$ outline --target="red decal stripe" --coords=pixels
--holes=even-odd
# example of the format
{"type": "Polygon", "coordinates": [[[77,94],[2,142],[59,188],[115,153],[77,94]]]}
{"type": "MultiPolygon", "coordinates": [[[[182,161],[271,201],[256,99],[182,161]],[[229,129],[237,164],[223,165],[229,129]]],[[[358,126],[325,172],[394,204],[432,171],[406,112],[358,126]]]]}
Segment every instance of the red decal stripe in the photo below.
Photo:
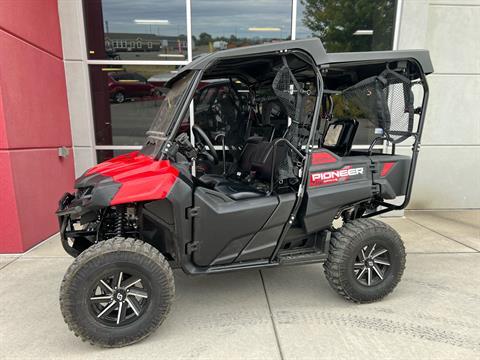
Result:
{"type": "Polygon", "coordinates": [[[337,162],[337,160],[334,156],[329,153],[325,152],[317,152],[312,154],[312,165],[316,165],[329,163],[333,163],[337,162]]]}
{"type": "Polygon", "coordinates": [[[382,176],[380,177],[384,177],[388,174],[395,164],[395,162],[386,162],[384,163],[383,163],[380,175],[382,176]]]}

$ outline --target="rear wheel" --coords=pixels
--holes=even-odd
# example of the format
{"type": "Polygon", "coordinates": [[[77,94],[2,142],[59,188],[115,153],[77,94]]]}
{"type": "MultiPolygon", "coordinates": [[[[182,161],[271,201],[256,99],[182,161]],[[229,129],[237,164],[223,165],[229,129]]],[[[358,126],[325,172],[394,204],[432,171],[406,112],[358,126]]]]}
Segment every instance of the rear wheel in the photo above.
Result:
{"type": "Polygon", "coordinates": [[[87,249],[77,257],[66,273],[60,289],[60,303],[63,316],[70,329],[83,340],[106,347],[119,347],[138,342],[152,333],[166,318],[174,296],[174,281],[171,269],[167,261],[155,248],[141,241],[132,239],[115,238],[98,243],[87,249]]]}
{"type": "Polygon", "coordinates": [[[115,92],[114,99],[116,103],[123,103],[125,100],[125,95],[121,92],[117,92],[116,94],[115,92]]]}
{"type": "Polygon", "coordinates": [[[358,219],[347,223],[341,228],[332,234],[328,258],[324,266],[326,277],[333,289],[349,301],[363,303],[372,302],[380,299],[391,293],[400,280],[404,271],[406,258],[403,242],[397,232],[388,225],[377,220],[369,219],[358,219]]]}

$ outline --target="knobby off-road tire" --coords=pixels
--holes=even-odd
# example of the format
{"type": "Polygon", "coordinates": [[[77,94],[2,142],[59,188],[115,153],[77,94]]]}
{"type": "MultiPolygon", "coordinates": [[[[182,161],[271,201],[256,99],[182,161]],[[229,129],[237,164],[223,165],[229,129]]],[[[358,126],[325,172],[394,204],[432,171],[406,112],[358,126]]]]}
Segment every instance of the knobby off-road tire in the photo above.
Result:
{"type": "Polygon", "coordinates": [[[324,269],[327,280],[335,291],[347,300],[358,303],[367,303],[379,300],[391,293],[401,279],[405,266],[406,257],[403,243],[398,233],[392,228],[381,221],[370,219],[358,219],[347,223],[340,229],[332,233],[329,252],[327,260],[324,264],[324,269]]]}
{"type": "Polygon", "coordinates": [[[105,347],[120,347],[135,343],[147,337],[163,322],[169,312],[175,291],[173,273],[167,261],[159,251],[148,244],[136,239],[115,238],[97,243],[80,254],[69,267],[62,282],[60,292],[60,307],[65,321],[71,330],[84,341],[105,347]],[[112,303],[111,309],[104,310],[112,303]]]}

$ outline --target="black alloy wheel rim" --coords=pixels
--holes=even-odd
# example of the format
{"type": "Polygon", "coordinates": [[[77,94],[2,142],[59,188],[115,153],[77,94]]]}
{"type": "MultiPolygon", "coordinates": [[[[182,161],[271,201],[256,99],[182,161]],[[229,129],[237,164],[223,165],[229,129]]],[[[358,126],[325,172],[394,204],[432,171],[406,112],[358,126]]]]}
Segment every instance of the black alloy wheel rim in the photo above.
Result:
{"type": "Polygon", "coordinates": [[[140,318],[145,312],[150,302],[151,292],[149,282],[143,277],[132,272],[122,271],[116,271],[103,276],[95,281],[94,285],[89,293],[88,303],[91,313],[97,321],[107,326],[114,327],[124,326],[132,323],[140,318]]]}
{"type": "Polygon", "coordinates": [[[356,280],[361,284],[369,287],[377,285],[383,281],[388,274],[391,264],[389,251],[384,247],[381,246],[376,243],[366,245],[360,249],[359,253],[356,255],[353,270],[356,280]]]}

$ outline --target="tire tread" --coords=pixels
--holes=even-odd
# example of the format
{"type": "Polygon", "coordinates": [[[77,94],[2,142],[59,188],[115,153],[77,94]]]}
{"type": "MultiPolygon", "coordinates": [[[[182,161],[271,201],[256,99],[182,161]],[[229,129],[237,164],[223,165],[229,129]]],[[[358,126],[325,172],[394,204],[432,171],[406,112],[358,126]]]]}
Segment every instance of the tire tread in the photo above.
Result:
{"type": "Polygon", "coordinates": [[[348,301],[359,303],[367,303],[376,301],[386,296],[391,293],[401,279],[405,266],[405,250],[403,242],[397,232],[387,224],[375,219],[361,218],[346,223],[339,229],[332,233],[327,261],[324,264],[324,273],[330,285],[337,293],[348,301]],[[376,232],[382,232],[391,234],[397,246],[400,246],[401,252],[401,263],[399,271],[391,285],[373,298],[367,299],[360,298],[354,294],[344,274],[347,263],[346,258],[350,252],[352,252],[357,240],[361,238],[364,233],[372,230],[376,232]]]}
{"type": "Polygon", "coordinates": [[[111,239],[97,243],[87,249],[78,256],[68,269],[62,281],[60,288],[60,306],[65,322],[70,330],[84,342],[88,342],[92,345],[98,344],[104,347],[119,347],[128,345],[142,340],[152,333],[155,329],[159,327],[169,313],[175,292],[175,287],[173,273],[168,262],[162,254],[155,248],[149,244],[137,239],[129,238],[116,237],[111,239]],[[93,336],[86,331],[75,321],[72,307],[75,305],[70,302],[69,292],[74,290],[72,286],[74,278],[81,269],[91,264],[102,255],[117,251],[134,253],[143,255],[147,258],[155,262],[161,272],[165,275],[162,284],[162,288],[168,292],[165,297],[166,302],[160,311],[153,312],[154,318],[149,322],[149,326],[144,329],[138,334],[131,336],[125,341],[121,343],[107,343],[101,340],[101,338],[93,336]]]}

